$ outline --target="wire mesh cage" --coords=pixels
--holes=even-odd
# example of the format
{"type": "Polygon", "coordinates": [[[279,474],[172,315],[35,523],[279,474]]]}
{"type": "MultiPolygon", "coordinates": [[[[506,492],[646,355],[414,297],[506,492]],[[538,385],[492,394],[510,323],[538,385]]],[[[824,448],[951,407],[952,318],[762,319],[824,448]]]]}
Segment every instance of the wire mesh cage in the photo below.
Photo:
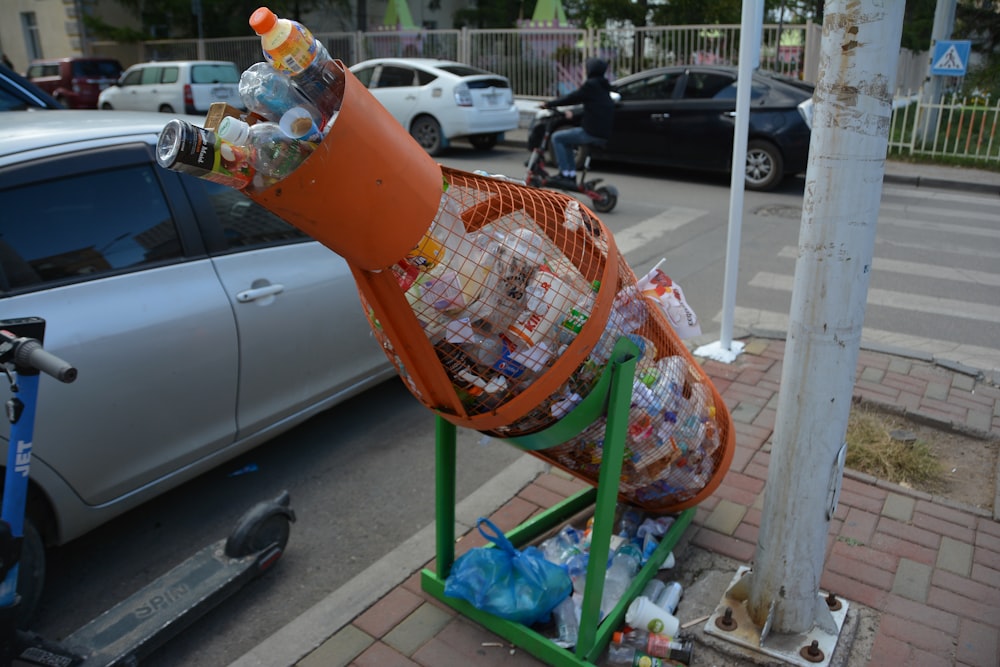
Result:
{"type": "Polygon", "coordinates": [[[413,382],[406,363],[397,353],[393,326],[380,320],[363,286],[361,296],[379,341],[416,396],[451,421],[512,442],[592,483],[598,479],[602,457],[605,420],[603,413],[574,430],[549,432],[595,392],[618,340],[626,336],[639,352],[619,494],[628,502],[651,511],[676,511],[697,502],[713,490],[729,465],[733,446],[728,413],[712,385],[671,328],[663,312],[644,293],[602,222],[573,198],[500,179],[443,168],[445,188],[435,220],[416,247],[390,270],[437,361],[444,370],[457,401],[446,410],[413,382]]]}

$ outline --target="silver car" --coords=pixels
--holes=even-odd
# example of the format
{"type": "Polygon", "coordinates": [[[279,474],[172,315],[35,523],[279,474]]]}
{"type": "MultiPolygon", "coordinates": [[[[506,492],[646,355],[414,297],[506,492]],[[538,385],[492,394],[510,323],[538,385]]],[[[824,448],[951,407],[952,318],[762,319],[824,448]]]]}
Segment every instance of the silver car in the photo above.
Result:
{"type": "MultiPolygon", "coordinates": [[[[0,318],[37,316],[47,321],[44,347],[78,367],[79,379],[69,386],[42,378],[36,424],[21,593],[28,608],[38,599],[44,545],[60,545],[396,374],[370,333],[347,262],[233,189],[158,167],[153,154],[159,131],[171,116],[149,112],[55,111],[31,114],[0,114],[0,318]]],[[[0,402],[10,398],[9,385],[0,375],[0,402]]],[[[5,419],[0,434],[6,452],[9,427],[5,419]]]]}

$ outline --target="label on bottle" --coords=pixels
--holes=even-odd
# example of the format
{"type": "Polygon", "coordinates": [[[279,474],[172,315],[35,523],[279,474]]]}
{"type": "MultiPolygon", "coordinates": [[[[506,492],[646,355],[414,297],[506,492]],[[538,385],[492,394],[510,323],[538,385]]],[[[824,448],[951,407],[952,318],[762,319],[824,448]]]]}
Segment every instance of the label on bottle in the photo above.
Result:
{"type": "Polygon", "coordinates": [[[287,21],[292,26],[286,38],[278,44],[266,47],[263,52],[266,59],[276,70],[294,74],[300,73],[310,66],[316,57],[316,45],[314,37],[308,29],[300,23],[293,21],[287,21]]]}
{"type": "Polygon", "coordinates": [[[254,171],[249,163],[247,151],[218,137],[215,132],[175,118],[167,124],[161,132],[157,146],[157,161],[163,167],[190,174],[237,189],[245,188],[254,178],[254,171]]]}
{"type": "Polygon", "coordinates": [[[527,307],[517,318],[508,330],[530,345],[538,344],[548,336],[556,322],[560,320],[567,311],[572,301],[572,290],[568,285],[543,265],[535,273],[526,290],[530,296],[527,307]]]}

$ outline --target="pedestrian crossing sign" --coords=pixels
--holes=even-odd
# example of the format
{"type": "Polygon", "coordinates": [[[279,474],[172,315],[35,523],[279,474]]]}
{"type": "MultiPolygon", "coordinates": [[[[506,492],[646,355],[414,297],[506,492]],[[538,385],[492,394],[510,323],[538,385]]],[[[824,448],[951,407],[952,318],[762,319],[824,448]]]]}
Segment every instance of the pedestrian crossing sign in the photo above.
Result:
{"type": "Polygon", "coordinates": [[[965,76],[971,49],[971,40],[942,40],[935,43],[931,62],[931,75],[965,76]]]}

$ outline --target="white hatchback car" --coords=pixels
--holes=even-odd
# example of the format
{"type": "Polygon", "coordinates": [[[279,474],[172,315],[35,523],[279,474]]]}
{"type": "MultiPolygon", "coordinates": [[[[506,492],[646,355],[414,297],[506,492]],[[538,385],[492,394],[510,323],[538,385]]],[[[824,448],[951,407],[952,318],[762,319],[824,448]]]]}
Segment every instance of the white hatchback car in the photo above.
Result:
{"type": "Polygon", "coordinates": [[[137,64],[130,67],[124,72],[117,83],[103,91],[98,98],[98,108],[106,110],[123,110],[156,111],[181,114],[206,114],[212,102],[221,101],[243,109],[238,87],[241,73],[234,63],[225,61],[197,61],[157,61],[137,64]]]}
{"type": "Polygon", "coordinates": [[[430,155],[439,155],[455,138],[467,138],[475,148],[486,150],[495,146],[505,132],[518,128],[519,115],[508,78],[454,61],[425,58],[377,58],[355,64],[350,69],[378,100],[410,133],[430,155]]]}

